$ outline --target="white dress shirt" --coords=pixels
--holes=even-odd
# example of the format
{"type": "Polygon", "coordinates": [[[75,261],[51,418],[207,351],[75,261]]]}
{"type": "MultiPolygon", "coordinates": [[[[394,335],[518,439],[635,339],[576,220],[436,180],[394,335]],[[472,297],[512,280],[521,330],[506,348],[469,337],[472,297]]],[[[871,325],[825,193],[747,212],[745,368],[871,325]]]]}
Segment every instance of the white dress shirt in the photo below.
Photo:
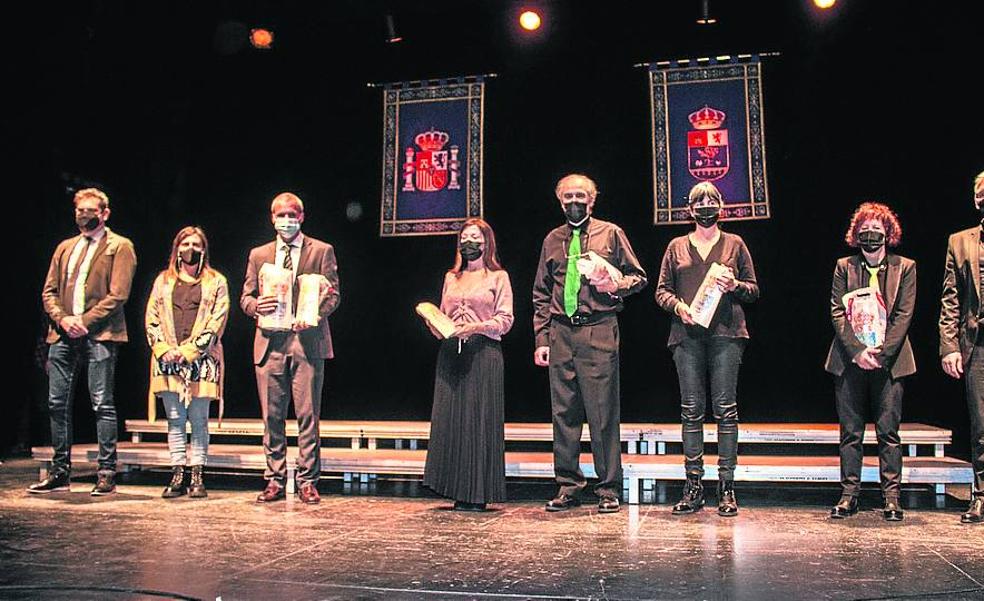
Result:
{"type": "Polygon", "coordinates": [[[74,247],[69,260],[68,282],[74,278],[75,284],[72,301],[71,314],[76,316],[84,314],[85,308],[85,284],[96,249],[102,238],[106,233],[106,228],[102,227],[96,233],[83,235],[74,247]],[[81,256],[84,248],[85,255],[81,256]]]}

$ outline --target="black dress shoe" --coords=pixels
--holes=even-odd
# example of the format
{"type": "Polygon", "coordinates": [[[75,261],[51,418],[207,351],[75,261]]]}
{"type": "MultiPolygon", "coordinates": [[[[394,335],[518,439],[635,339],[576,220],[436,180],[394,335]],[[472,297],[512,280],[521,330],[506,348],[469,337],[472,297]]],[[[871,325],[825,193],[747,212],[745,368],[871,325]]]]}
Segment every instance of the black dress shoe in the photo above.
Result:
{"type": "Polygon", "coordinates": [[[580,505],[580,501],[574,496],[564,493],[560,493],[557,497],[547,502],[545,508],[549,512],[555,512],[564,511],[580,505]]]}
{"type": "Polygon", "coordinates": [[[693,513],[702,509],[705,503],[704,490],[699,476],[688,476],[684,486],[683,495],[680,501],[672,507],[672,515],[684,515],[693,513]]]}
{"type": "Polygon", "coordinates": [[[46,478],[28,487],[27,492],[35,494],[47,494],[53,492],[70,490],[70,473],[66,471],[57,471],[55,472],[50,472],[46,478]]]}
{"type": "Polygon", "coordinates": [[[856,496],[842,496],[840,500],[831,510],[830,517],[834,519],[843,519],[854,515],[858,513],[858,500],[856,496]]]}
{"type": "Polygon", "coordinates": [[[97,482],[90,492],[90,496],[105,496],[116,492],[116,487],[113,473],[102,473],[97,475],[97,482]]]}
{"type": "Polygon", "coordinates": [[[735,495],[733,481],[719,481],[718,486],[718,495],[719,499],[718,514],[723,517],[733,517],[737,515],[738,511],[738,506],[735,495]]]}
{"type": "Polygon", "coordinates": [[[980,494],[976,494],[972,499],[968,511],[961,515],[961,523],[984,523],[984,495],[980,494]]]}
{"type": "Polygon", "coordinates": [[[460,501],[455,501],[453,508],[455,511],[478,512],[483,512],[487,510],[486,503],[476,503],[460,501]]]}
{"type": "Polygon", "coordinates": [[[267,503],[286,499],[285,486],[276,480],[269,480],[266,487],[257,498],[255,502],[262,503],[267,503]]]}
{"type": "Polygon", "coordinates": [[[598,507],[598,513],[614,513],[619,511],[620,507],[619,498],[612,496],[603,496],[599,498],[598,507]]]}
{"type": "Polygon", "coordinates": [[[172,469],[172,476],[171,480],[162,493],[162,498],[168,499],[177,498],[188,493],[184,482],[185,474],[185,470],[184,466],[174,466],[172,469]]]}
{"type": "Polygon", "coordinates": [[[887,521],[902,521],[904,517],[904,512],[897,499],[886,500],[883,510],[883,518],[887,521]]]}

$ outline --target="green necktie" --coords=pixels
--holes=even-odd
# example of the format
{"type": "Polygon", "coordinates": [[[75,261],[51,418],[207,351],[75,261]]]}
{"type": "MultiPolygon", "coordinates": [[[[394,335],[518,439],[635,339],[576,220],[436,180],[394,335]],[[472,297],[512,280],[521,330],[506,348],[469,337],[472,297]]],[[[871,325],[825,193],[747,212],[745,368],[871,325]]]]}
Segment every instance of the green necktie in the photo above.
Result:
{"type": "Polygon", "coordinates": [[[873,288],[879,290],[878,274],[880,270],[880,266],[872,267],[865,265],[865,267],[869,273],[869,281],[868,286],[873,288]]]}
{"type": "Polygon", "coordinates": [[[568,258],[564,290],[564,306],[566,315],[570,317],[576,312],[578,304],[578,295],[581,283],[581,279],[577,264],[577,259],[581,256],[580,229],[574,229],[571,241],[568,250],[568,258]]]}

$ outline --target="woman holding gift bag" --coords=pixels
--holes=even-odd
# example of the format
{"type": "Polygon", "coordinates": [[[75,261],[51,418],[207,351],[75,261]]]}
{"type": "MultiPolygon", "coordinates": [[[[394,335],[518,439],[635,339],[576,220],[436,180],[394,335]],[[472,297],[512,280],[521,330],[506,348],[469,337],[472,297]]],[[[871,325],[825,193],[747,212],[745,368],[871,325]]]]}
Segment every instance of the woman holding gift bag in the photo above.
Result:
{"type": "Polygon", "coordinates": [[[835,376],[835,393],[840,426],[840,459],[842,496],[831,512],[831,518],[841,519],[857,513],[867,408],[871,408],[878,442],[881,489],[884,501],[883,518],[890,521],[903,520],[903,509],[899,501],[902,461],[902,452],[899,434],[904,377],[915,373],[916,367],[907,334],[910,325],[916,298],[916,263],[910,259],[887,252],[886,248],[900,244],[902,232],[898,218],[887,205],[866,201],[855,210],[845,237],[847,244],[861,252],[838,259],[831,287],[830,312],[835,335],[824,368],[835,376]]]}
{"type": "Polygon", "coordinates": [[[162,399],[168,421],[168,445],[171,457],[172,479],[162,493],[162,498],[175,498],[187,494],[195,499],[207,497],[202,475],[209,443],[208,422],[210,402],[216,399],[220,401],[219,419],[222,415],[223,355],[221,340],[229,311],[229,298],[226,278],[210,266],[208,240],[201,228],[190,226],[179,231],[174,239],[167,268],[157,276],[146,308],[145,319],[146,335],[152,352],[149,402],[153,405],[157,396],[162,399]],[[190,460],[187,455],[186,422],[191,424],[190,460]],[[190,484],[185,484],[186,464],[191,468],[190,484]]]}
{"type": "MultiPolygon", "coordinates": [[[[445,275],[440,309],[456,326],[454,333],[442,342],[438,353],[430,434],[423,484],[441,495],[455,500],[455,510],[484,511],[487,504],[505,500],[503,359],[500,344],[501,337],[510,330],[514,320],[510,279],[499,263],[493,229],[483,219],[472,218],[465,222],[460,233],[453,268],[445,275]]],[[[439,338],[445,338],[431,326],[432,333],[439,338]]]]}
{"type": "Polygon", "coordinates": [[[721,192],[711,182],[701,182],[692,188],[688,197],[688,209],[696,224],[694,232],[670,241],[663,258],[655,297],[658,305],[673,316],[668,344],[677,370],[681,396],[682,438],[685,458],[686,480],[681,500],[672,508],[675,516],[699,511],[705,504],[703,485],[704,423],[708,391],[718,428],[718,514],[725,517],[736,516],[738,509],[734,488],[734,473],[737,462],[738,417],[737,406],[737,379],[744,347],[749,336],[745,320],[743,304],[754,302],[760,294],[750,252],[740,236],[721,231],[718,225],[724,207],[721,192]]]}

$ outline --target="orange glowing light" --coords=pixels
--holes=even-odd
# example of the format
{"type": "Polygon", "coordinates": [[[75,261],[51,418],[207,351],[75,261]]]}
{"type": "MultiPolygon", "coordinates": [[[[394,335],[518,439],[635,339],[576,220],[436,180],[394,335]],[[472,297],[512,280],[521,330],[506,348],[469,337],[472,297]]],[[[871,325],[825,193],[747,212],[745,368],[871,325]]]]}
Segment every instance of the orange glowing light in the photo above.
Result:
{"type": "Polygon", "coordinates": [[[541,18],[539,14],[534,11],[528,10],[520,14],[519,21],[521,27],[528,31],[538,30],[541,25],[541,18]]]}
{"type": "Polygon", "coordinates": [[[828,9],[832,7],[836,2],[836,0],[814,0],[814,4],[819,8],[824,9],[828,9]]]}
{"type": "Polygon", "coordinates": [[[250,41],[253,46],[258,49],[271,49],[274,39],[274,35],[272,31],[261,28],[256,28],[251,30],[250,35],[250,41]]]}

